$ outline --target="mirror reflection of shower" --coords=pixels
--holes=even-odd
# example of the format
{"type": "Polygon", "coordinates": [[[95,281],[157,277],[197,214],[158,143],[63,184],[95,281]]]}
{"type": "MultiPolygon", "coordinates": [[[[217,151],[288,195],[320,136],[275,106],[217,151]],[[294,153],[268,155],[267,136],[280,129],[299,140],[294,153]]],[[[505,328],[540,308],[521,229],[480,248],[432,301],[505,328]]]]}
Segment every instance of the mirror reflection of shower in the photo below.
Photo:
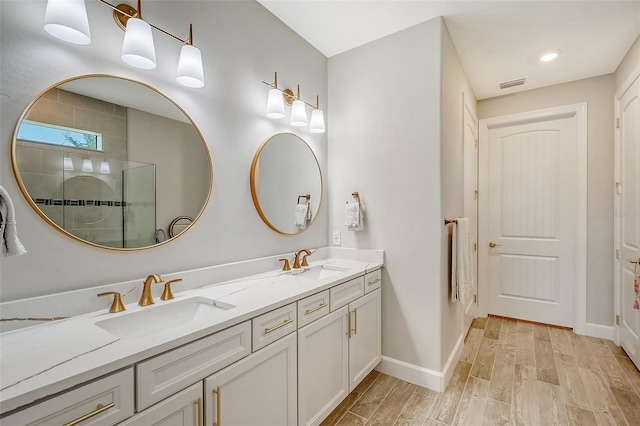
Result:
{"type": "MultiPolygon", "coordinates": [[[[32,199],[48,217],[64,230],[89,242],[107,247],[122,248],[140,247],[154,244],[156,240],[156,166],[152,164],[90,156],[66,152],[52,152],[58,159],[59,169],[31,176],[33,182],[40,180],[41,184],[35,186],[44,189],[32,199]],[[48,191],[46,182],[52,179],[61,183],[48,191]]],[[[30,195],[34,192],[34,185],[30,185],[30,195]]]]}

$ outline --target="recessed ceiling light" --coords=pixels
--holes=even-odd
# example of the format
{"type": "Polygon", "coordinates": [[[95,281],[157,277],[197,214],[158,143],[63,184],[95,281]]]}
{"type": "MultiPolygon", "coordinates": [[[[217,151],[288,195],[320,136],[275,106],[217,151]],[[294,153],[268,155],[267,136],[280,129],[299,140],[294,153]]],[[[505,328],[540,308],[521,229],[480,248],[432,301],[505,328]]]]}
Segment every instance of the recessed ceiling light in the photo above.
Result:
{"type": "Polygon", "coordinates": [[[547,52],[541,55],[539,59],[542,62],[548,62],[552,61],[556,59],[560,56],[560,51],[555,51],[547,52]]]}

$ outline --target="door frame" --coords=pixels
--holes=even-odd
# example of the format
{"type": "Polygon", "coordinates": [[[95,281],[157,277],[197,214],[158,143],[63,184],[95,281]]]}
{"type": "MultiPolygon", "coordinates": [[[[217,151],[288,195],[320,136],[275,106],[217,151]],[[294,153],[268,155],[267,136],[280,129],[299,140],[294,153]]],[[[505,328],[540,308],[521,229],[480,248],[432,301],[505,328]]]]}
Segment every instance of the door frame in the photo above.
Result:
{"type": "MultiPolygon", "coordinates": [[[[621,263],[627,260],[620,257],[620,215],[614,215],[614,246],[616,253],[614,260],[614,334],[613,339],[616,344],[620,345],[620,327],[615,318],[621,314],[622,308],[620,299],[622,282],[621,271],[621,263]]],[[[620,101],[622,97],[640,77],[640,66],[633,70],[633,71],[616,92],[614,96],[614,124],[620,116],[620,101]]],[[[621,146],[621,129],[614,126],[614,176],[615,182],[620,182],[621,146]]],[[[621,199],[614,189],[614,209],[621,212],[621,199]]]]}
{"type": "Polygon", "coordinates": [[[478,183],[479,187],[478,208],[478,314],[483,317],[488,315],[488,252],[487,245],[489,240],[488,231],[488,210],[486,193],[488,195],[488,135],[491,128],[530,123],[559,118],[575,117],[577,142],[575,154],[576,162],[576,191],[577,197],[575,209],[574,232],[574,275],[573,298],[573,330],[578,334],[586,334],[586,285],[587,253],[587,102],[579,103],[495,117],[480,119],[479,124],[479,152],[478,183]]]}

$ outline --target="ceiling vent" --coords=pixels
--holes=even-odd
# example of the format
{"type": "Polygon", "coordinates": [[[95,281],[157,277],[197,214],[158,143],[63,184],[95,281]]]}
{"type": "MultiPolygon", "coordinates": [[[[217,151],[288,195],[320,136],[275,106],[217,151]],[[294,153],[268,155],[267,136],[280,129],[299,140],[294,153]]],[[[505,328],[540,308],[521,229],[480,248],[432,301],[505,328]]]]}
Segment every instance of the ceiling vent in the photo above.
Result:
{"type": "Polygon", "coordinates": [[[517,86],[524,85],[526,81],[526,77],[522,77],[524,78],[521,78],[509,81],[503,82],[499,84],[500,89],[505,89],[517,86]]]}

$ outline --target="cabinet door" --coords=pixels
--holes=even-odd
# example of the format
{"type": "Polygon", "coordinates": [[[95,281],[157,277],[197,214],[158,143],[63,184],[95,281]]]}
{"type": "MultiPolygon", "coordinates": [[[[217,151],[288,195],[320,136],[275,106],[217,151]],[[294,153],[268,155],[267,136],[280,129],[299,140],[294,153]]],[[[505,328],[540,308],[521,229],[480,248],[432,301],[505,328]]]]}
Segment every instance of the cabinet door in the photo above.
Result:
{"type": "Polygon", "coordinates": [[[160,426],[203,426],[202,381],[164,400],[131,418],[127,421],[119,425],[121,426],[147,425],[160,426]]]}
{"type": "Polygon", "coordinates": [[[239,426],[275,426],[296,425],[297,417],[297,354],[296,333],[294,332],[254,353],[219,372],[205,379],[205,424],[210,425],[239,426]]]}
{"type": "Polygon", "coordinates": [[[298,330],[298,393],[299,425],[319,425],[349,393],[349,380],[348,361],[349,355],[348,324],[348,306],[344,307],[298,330]]]}
{"type": "Polygon", "coordinates": [[[374,369],[381,359],[381,290],[377,289],[349,304],[351,328],[351,334],[349,352],[350,392],[374,369]]]}

